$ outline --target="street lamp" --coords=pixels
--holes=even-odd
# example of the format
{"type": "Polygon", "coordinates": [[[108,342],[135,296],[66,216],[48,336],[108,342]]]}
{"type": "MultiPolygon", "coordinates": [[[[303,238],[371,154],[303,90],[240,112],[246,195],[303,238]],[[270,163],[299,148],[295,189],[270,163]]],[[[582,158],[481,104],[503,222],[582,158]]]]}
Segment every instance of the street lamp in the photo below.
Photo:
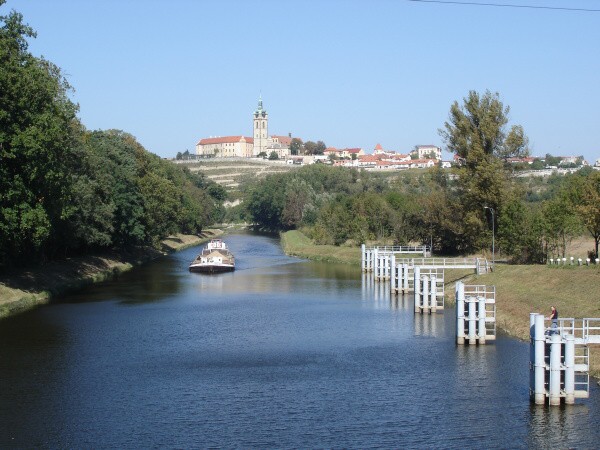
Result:
{"type": "Polygon", "coordinates": [[[494,209],[490,207],[486,206],[484,206],[484,210],[486,209],[490,210],[490,211],[492,215],[492,264],[492,270],[495,270],[495,224],[494,209]]]}

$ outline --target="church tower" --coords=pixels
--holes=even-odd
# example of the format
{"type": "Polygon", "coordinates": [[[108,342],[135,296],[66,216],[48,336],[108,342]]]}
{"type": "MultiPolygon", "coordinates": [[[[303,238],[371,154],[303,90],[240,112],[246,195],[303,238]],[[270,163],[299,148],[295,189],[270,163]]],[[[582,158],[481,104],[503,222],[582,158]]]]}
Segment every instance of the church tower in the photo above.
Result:
{"type": "Polygon", "coordinates": [[[260,95],[259,99],[258,106],[253,115],[253,129],[254,145],[253,156],[256,156],[262,152],[266,152],[268,137],[268,113],[263,109],[262,98],[260,95]]]}

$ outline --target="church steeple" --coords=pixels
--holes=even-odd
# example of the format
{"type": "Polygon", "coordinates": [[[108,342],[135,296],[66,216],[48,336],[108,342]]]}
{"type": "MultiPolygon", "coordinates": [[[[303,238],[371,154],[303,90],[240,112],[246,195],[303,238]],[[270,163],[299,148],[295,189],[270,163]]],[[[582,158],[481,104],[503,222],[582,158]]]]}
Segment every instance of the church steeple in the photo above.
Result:
{"type": "Polygon", "coordinates": [[[253,115],[254,147],[253,155],[256,156],[265,151],[267,146],[268,132],[268,116],[267,111],[263,108],[262,95],[259,96],[258,106],[253,115]]]}

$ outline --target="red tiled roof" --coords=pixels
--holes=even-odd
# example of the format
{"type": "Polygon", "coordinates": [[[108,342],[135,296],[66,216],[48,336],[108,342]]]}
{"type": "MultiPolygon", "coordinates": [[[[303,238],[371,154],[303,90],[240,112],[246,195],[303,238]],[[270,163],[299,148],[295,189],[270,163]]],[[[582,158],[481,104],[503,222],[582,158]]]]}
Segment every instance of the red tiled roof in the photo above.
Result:
{"type": "Polygon", "coordinates": [[[375,147],[375,150],[383,150],[382,146],[378,143],[375,147]]]}
{"type": "Polygon", "coordinates": [[[379,161],[382,159],[383,155],[372,155],[368,154],[370,155],[363,155],[359,157],[359,161],[362,162],[374,162],[379,161]]]}
{"type": "Polygon", "coordinates": [[[235,143],[239,142],[243,139],[245,139],[245,142],[253,144],[253,138],[241,136],[226,136],[224,137],[207,138],[201,139],[198,143],[198,145],[223,144],[221,143],[235,143]]]}
{"type": "Polygon", "coordinates": [[[289,145],[291,144],[292,138],[288,136],[283,135],[281,136],[275,135],[270,136],[273,138],[277,138],[277,139],[281,144],[290,146],[289,145]]]}

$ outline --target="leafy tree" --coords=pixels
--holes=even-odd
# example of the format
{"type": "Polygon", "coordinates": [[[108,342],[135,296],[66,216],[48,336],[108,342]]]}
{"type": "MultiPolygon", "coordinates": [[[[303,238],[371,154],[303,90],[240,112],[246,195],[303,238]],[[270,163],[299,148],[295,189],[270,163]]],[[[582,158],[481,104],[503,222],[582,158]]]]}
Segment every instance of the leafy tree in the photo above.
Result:
{"type": "Polygon", "coordinates": [[[295,156],[300,154],[303,144],[302,145],[302,140],[298,138],[292,138],[290,145],[290,154],[295,156]]]}
{"type": "Polygon", "coordinates": [[[0,17],[0,263],[7,261],[18,261],[21,256],[37,259],[58,251],[62,245],[59,224],[64,221],[68,212],[68,202],[64,195],[72,181],[69,165],[75,158],[74,151],[78,127],[76,119],[77,106],[68,99],[70,88],[58,67],[46,60],[32,56],[28,51],[27,38],[35,38],[35,32],[22,22],[22,14],[12,11],[9,15],[0,17]]]}
{"type": "Polygon", "coordinates": [[[307,141],[304,145],[304,153],[307,155],[322,155],[324,152],[326,148],[326,144],[322,141],[317,141],[316,143],[312,141],[307,141]]]}
{"type": "Polygon", "coordinates": [[[556,167],[560,164],[561,160],[561,158],[560,157],[556,157],[549,154],[546,154],[545,158],[545,162],[546,166],[551,166],[556,167]]]}
{"type": "Polygon", "coordinates": [[[482,95],[474,91],[470,91],[467,97],[463,99],[462,107],[455,101],[451,107],[448,121],[444,123],[445,129],[439,130],[450,151],[465,159],[468,165],[475,165],[487,156],[494,156],[502,158],[528,155],[528,141],[521,126],[515,125],[507,132],[505,127],[508,122],[509,107],[505,107],[499,98],[499,94],[492,94],[489,90],[482,95]]]}
{"type": "Polygon", "coordinates": [[[544,239],[544,222],[543,217],[538,208],[528,208],[519,196],[511,196],[506,202],[500,215],[499,213],[497,238],[498,246],[503,252],[511,256],[512,261],[516,263],[543,263],[545,258],[544,239]]]}
{"type": "Polygon", "coordinates": [[[549,254],[559,255],[564,258],[566,254],[566,247],[581,230],[580,222],[573,204],[569,191],[565,188],[560,191],[552,198],[544,202],[543,207],[543,213],[545,220],[545,230],[547,247],[549,254]]]}
{"type": "Polygon", "coordinates": [[[483,96],[471,90],[461,106],[456,101],[451,107],[448,120],[445,124],[445,129],[439,131],[449,149],[463,159],[466,164],[458,169],[458,190],[460,201],[460,210],[464,213],[463,222],[469,225],[465,230],[463,244],[467,252],[483,245],[482,234],[484,230],[483,211],[486,206],[494,209],[500,216],[505,199],[511,195],[509,175],[500,159],[512,156],[523,156],[528,154],[527,143],[522,127],[515,125],[507,133],[506,128],[508,121],[509,107],[504,107],[497,94],[486,91],[483,96]]]}
{"type": "Polygon", "coordinates": [[[278,160],[279,158],[279,157],[276,151],[272,151],[269,156],[268,159],[271,160],[278,160]]]}
{"type": "Polygon", "coordinates": [[[576,205],[576,210],[580,217],[585,227],[594,239],[595,253],[597,259],[599,254],[600,234],[600,172],[594,171],[584,178],[582,177],[575,178],[579,181],[579,188],[574,194],[574,200],[576,205]]]}
{"type": "Polygon", "coordinates": [[[296,228],[302,223],[306,209],[310,207],[314,201],[315,195],[314,191],[311,187],[305,180],[298,178],[294,178],[286,185],[285,202],[282,212],[282,224],[287,228],[296,228]]]}

